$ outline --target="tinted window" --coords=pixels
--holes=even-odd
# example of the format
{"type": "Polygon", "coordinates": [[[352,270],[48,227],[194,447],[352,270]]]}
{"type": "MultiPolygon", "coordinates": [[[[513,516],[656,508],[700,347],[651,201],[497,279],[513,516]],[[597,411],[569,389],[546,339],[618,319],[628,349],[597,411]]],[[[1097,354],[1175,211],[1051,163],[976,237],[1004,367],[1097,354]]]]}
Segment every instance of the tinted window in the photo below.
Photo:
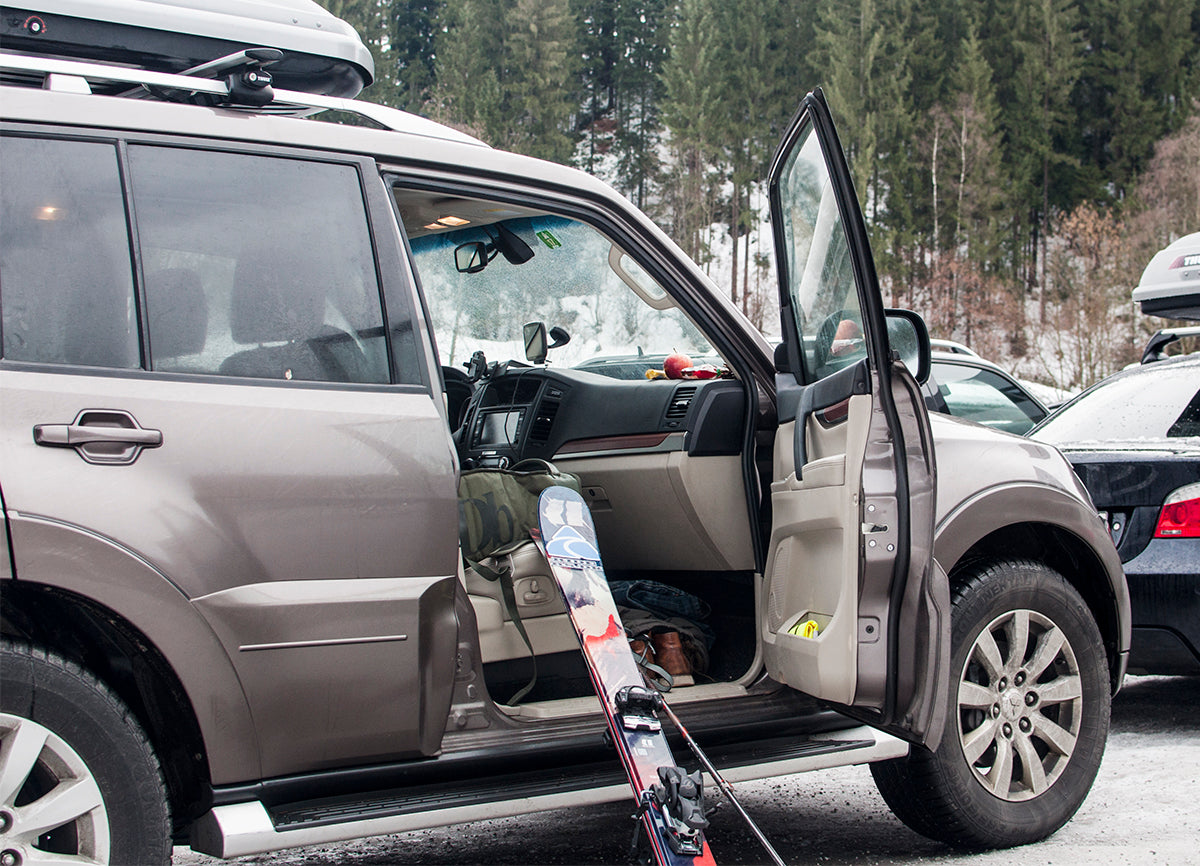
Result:
{"type": "Polygon", "coordinates": [[[138,339],[126,214],[115,146],[103,143],[6,137],[0,167],[0,302],[3,316],[3,355],[8,360],[123,368],[139,367],[138,339]]]}
{"type": "Polygon", "coordinates": [[[144,268],[152,369],[274,379],[382,384],[389,379],[379,288],[359,175],[353,166],[222,152],[131,146],[130,163],[144,268]]]}
{"type": "Polygon", "coordinates": [[[1052,443],[1143,439],[1200,435],[1200,365],[1161,366],[1161,363],[1132,375],[1118,376],[1098,385],[1055,413],[1035,434],[1036,438],[1052,443]]]}
{"type": "Polygon", "coordinates": [[[1025,433],[1047,413],[1011,381],[993,371],[955,364],[934,363],[933,374],[950,414],[1018,435],[1025,433]]]}

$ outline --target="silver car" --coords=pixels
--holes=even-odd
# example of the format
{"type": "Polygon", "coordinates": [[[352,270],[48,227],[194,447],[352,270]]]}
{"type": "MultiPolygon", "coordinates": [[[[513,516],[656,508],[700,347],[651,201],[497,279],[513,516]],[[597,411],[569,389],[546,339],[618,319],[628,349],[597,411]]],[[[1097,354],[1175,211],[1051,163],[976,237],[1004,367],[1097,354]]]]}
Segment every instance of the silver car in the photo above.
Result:
{"type": "MultiPolygon", "coordinates": [[[[621,767],[599,737],[603,722],[553,579],[532,544],[510,554],[514,601],[460,557],[456,491],[459,471],[544,457],[582,480],[610,578],[692,598],[709,657],[668,699],[731,781],[869,762],[886,801],[915,830],[958,845],[1003,847],[1052,834],[1085,799],[1105,749],[1110,697],[1121,685],[1131,635],[1127,590],[1112,540],[1067,462],[1051,447],[926,411],[921,392],[931,352],[919,317],[884,310],[863,221],[821,92],[804,98],[770,171],[783,340],[771,345],[653,222],[602,182],[572,169],[494,150],[458,132],[305,84],[304,76],[271,80],[272,53],[253,50],[197,65],[211,32],[177,44],[195,50],[168,69],[97,63],[92,37],[136,45],[138,3],[91,4],[93,20],[63,0],[5,24],[0,168],[0,484],[5,518],[0,569],[0,850],[21,862],[68,854],[103,862],[166,862],[174,839],[223,857],[628,797],[621,767]],[[645,364],[651,377],[613,378],[587,363],[602,358],[645,364]],[[656,358],[685,353],[695,362],[680,379],[660,377],[656,358]],[[306,120],[321,109],[357,114],[383,129],[306,120]],[[524,354],[524,325],[560,344],[524,354]]],[[[330,17],[316,35],[314,5],[294,0],[295,40],[281,59],[325,53],[338,81],[370,81],[369,55],[330,17]]]]}

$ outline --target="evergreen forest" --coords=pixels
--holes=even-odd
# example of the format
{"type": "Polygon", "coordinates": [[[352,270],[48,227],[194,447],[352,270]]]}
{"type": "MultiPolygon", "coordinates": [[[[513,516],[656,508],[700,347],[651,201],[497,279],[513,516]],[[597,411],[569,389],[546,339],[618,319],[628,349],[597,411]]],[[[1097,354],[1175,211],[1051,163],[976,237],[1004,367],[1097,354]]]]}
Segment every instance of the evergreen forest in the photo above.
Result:
{"type": "Polygon", "coordinates": [[[1147,334],[1169,322],[1139,315],[1129,297],[1151,255],[1169,241],[1200,229],[1200,0],[489,0],[323,0],[323,5],[356,27],[376,58],[376,81],[363,96],[470,131],[491,145],[577,166],[604,178],[653,216],[759,326],[770,332],[776,312],[764,178],[773,152],[803,93],[819,85],[829,99],[866,216],[886,301],[922,312],[934,336],[962,341],[1026,376],[1061,388],[1078,389],[1137,359],[1147,334]]]}

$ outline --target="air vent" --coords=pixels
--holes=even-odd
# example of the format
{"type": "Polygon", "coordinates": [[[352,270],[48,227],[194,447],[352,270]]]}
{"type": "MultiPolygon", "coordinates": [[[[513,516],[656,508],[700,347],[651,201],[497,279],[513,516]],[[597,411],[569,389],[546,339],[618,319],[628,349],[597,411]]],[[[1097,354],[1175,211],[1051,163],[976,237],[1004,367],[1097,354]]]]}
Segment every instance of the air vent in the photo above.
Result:
{"type": "Polygon", "coordinates": [[[684,418],[687,414],[690,403],[695,395],[697,389],[696,386],[681,386],[676,389],[666,413],[667,420],[676,420],[684,418]]]}
{"type": "Polygon", "coordinates": [[[549,400],[544,400],[539,406],[531,424],[528,438],[529,444],[542,445],[546,444],[549,440],[555,418],[560,405],[559,401],[549,400]]]}

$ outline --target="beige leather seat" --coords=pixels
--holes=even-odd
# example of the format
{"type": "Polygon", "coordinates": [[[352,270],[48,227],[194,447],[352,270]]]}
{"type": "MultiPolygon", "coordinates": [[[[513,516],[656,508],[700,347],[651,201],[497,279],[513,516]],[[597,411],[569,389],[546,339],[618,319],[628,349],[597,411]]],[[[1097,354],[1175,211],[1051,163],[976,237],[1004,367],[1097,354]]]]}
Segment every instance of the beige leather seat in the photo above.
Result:
{"type": "MultiPolygon", "coordinates": [[[[509,554],[499,558],[498,567],[510,563],[517,609],[537,655],[576,650],[578,644],[568,618],[565,605],[544,557],[533,542],[528,542],[509,554]]],[[[482,661],[489,662],[528,657],[529,651],[506,610],[500,581],[490,580],[472,568],[466,568],[463,576],[468,595],[475,611],[480,636],[482,661]]]]}

